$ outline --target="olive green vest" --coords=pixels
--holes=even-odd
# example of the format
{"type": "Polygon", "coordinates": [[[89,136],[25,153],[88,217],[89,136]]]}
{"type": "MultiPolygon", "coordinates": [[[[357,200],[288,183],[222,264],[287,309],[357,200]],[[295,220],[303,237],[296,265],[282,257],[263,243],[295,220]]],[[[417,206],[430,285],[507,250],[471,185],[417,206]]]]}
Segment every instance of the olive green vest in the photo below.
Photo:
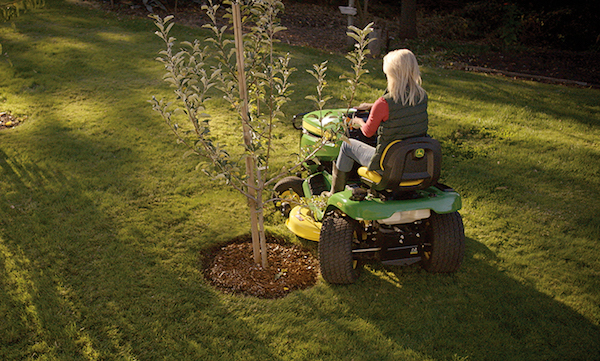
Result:
{"type": "Polygon", "coordinates": [[[394,102],[393,98],[386,92],[383,97],[387,101],[389,108],[389,117],[387,121],[381,123],[377,131],[378,137],[375,153],[368,167],[369,170],[380,170],[380,161],[382,153],[391,142],[417,136],[424,136],[427,134],[428,126],[427,101],[427,94],[422,101],[414,106],[406,105],[394,102]]]}

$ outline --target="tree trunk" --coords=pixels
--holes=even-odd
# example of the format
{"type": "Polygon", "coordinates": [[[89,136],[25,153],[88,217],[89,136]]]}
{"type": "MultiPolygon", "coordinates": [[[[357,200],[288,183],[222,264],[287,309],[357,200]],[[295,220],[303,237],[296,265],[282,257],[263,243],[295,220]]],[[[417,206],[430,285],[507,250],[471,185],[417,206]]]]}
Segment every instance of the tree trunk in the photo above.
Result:
{"type": "MultiPolygon", "coordinates": [[[[354,16],[352,15],[347,15],[347,23],[348,29],[350,26],[354,26],[354,16]]],[[[355,42],[352,38],[348,37],[347,40],[347,42],[348,46],[352,46],[355,42]]],[[[355,0],[348,0],[348,7],[355,7],[355,0]]]]}
{"type": "MultiPolygon", "coordinates": [[[[259,193],[262,193],[262,186],[257,189],[253,188],[259,183],[262,183],[259,176],[258,183],[255,176],[256,162],[250,155],[246,155],[246,170],[248,189],[248,204],[250,212],[254,261],[258,264],[262,262],[262,267],[266,269],[268,267],[266,249],[262,211],[263,205],[259,193]]],[[[251,146],[251,133],[249,123],[248,100],[244,64],[244,51],[242,31],[240,4],[235,2],[232,6],[235,45],[237,53],[237,58],[239,94],[242,101],[242,107],[241,112],[244,142],[247,148],[251,146]]]]}
{"type": "Polygon", "coordinates": [[[414,39],[418,37],[417,24],[416,6],[417,0],[401,0],[401,10],[399,38],[402,39],[414,39]]]}

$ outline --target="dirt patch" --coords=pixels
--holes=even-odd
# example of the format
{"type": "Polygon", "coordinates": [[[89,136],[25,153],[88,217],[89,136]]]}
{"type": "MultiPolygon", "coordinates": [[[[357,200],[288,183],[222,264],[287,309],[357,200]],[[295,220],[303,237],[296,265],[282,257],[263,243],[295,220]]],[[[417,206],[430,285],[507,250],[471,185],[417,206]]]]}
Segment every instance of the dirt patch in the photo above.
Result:
{"type": "Polygon", "coordinates": [[[22,124],[23,120],[17,118],[8,112],[0,112],[0,130],[6,129],[13,128],[21,124],[22,124]]]}
{"type": "Polygon", "coordinates": [[[316,283],[319,272],[318,260],[308,251],[298,246],[278,241],[272,238],[267,243],[269,267],[265,269],[254,263],[251,239],[249,235],[235,239],[227,244],[211,250],[206,253],[204,274],[211,284],[222,292],[270,299],[283,297],[293,291],[309,288],[316,283]]]}
{"type": "MultiPolygon", "coordinates": [[[[569,84],[579,82],[588,87],[600,87],[600,57],[597,53],[561,51],[539,48],[531,48],[516,52],[512,50],[502,51],[493,51],[469,56],[453,55],[441,61],[449,66],[470,71],[487,70],[497,70],[497,73],[540,81],[569,84]],[[571,82],[563,82],[559,80],[568,80],[571,82]]],[[[278,38],[284,43],[320,49],[331,52],[343,53],[348,50],[346,31],[347,19],[336,6],[332,6],[284,0],[285,12],[280,15],[282,25],[288,29],[278,34],[278,38]]],[[[201,26],[210,20],[197,6],[187,6],[179,9],[175,16],[175,22],[189,26],[201,26]]],[[[148,13],[144,8],[123,3],[111,7],[107,2],[85,0],[81,4],[90,4],[124,16],[146,17],[148,13]]],[[[378,18],[376,23],[384,29],[388,37],[394,37],[398,26],[397,22],[378,18]]],[[[419,28],[436,28],[429,23],[435,22],[435,18],[421,17],[419,21],[419,28]]],[[[395,47],[407,46],[397,39],[391,44],[395,47]]],[[[391,4],[390,12],[400,13],[399,5],[395,10],[391,4]]],[[[429,34],[434,38],[438,38],[438,34],[429,34]]],[[[160,15],[166,17],[166,13],[160,15]]]]}
{"type": "Polygon", "coordinates": [[[491,52],[470,56],[457,56],[455,60],[464,65],[465,69],[481,68],[491,70],[495,70],[506,75],[546,82],[562,83],[569,85],[579,85],[600,88],[600,55],[589,52],[576,52],[541,49],[531,49],[518,52],[491,52]]]}
{"type": "MultiPolygon", "coordinates": [[[[517,52],[512,50],[502,51],[493,51],[469,56],[453,55],[441,60],[446,66],[471,71],[484,71],[540,81],[600,88],[600,56],[592,52],[580,52],[558,51],[541,48],[531,48],[517,52]]],[[[348,50],[346,31],[347,19],[336,6],[284,0],[285,10],[280,16],[281,22],[288,30],[278,33],[278,37],[283,43],[314,48],[342,54],[348,50]]],[[[124,1],[111,7],[108,2],[93,0],[78,0],[80,4],[91,6],[115,13],[122,16],[147,17],[148,11],[144,8],[124,1]]],[[[201,26],[209,22],[208,18],[198,6],[180,7],[175,15],[175,22],[189,26],[201,26]]],[[[397,21],[376,18],[376,22],[386,35],[384,40],[386,44],[395,36],[398,25],[397,21]]],[[[425,17],[418,19],[420,29],[435,29],[436,18],[425,17]]],[[[397,7],[392,4],[387,5],[390,13],[400,14],[399,1],[397,7]]],[[[394,48],[407,46],[396,38],[391,44],[394,48]]],[[[443,38],[442,34],[429,34],[433,39],[443,38]]],[[[168,13],[159,13],[164,17],[168,13]]]]}

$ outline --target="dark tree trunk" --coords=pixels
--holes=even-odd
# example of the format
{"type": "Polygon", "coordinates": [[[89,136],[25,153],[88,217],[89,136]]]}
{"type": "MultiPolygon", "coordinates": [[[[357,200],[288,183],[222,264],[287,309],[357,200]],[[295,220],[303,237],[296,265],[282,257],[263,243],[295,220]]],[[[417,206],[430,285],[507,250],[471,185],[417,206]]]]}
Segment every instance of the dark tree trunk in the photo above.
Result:
{"type": "Polygon", "coordinates": [[[417,27],[416,4],[417,0],[401,0],[401,7],[400,28],[399,35],[400,39],[413,39],[418,37],[417,27]]]}

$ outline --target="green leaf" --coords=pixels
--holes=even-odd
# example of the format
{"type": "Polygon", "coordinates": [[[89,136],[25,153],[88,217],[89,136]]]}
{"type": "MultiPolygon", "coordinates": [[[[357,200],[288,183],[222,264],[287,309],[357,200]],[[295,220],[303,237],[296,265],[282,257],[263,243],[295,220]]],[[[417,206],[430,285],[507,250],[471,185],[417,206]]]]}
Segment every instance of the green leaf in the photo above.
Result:
{"type": "Polygon", "coordinates": [[[182,158],[184,159],[188,157],[193,154],[196,154],[196,151],[192,149],[191,149],[187,151],[183,154],[182,158]]]}

